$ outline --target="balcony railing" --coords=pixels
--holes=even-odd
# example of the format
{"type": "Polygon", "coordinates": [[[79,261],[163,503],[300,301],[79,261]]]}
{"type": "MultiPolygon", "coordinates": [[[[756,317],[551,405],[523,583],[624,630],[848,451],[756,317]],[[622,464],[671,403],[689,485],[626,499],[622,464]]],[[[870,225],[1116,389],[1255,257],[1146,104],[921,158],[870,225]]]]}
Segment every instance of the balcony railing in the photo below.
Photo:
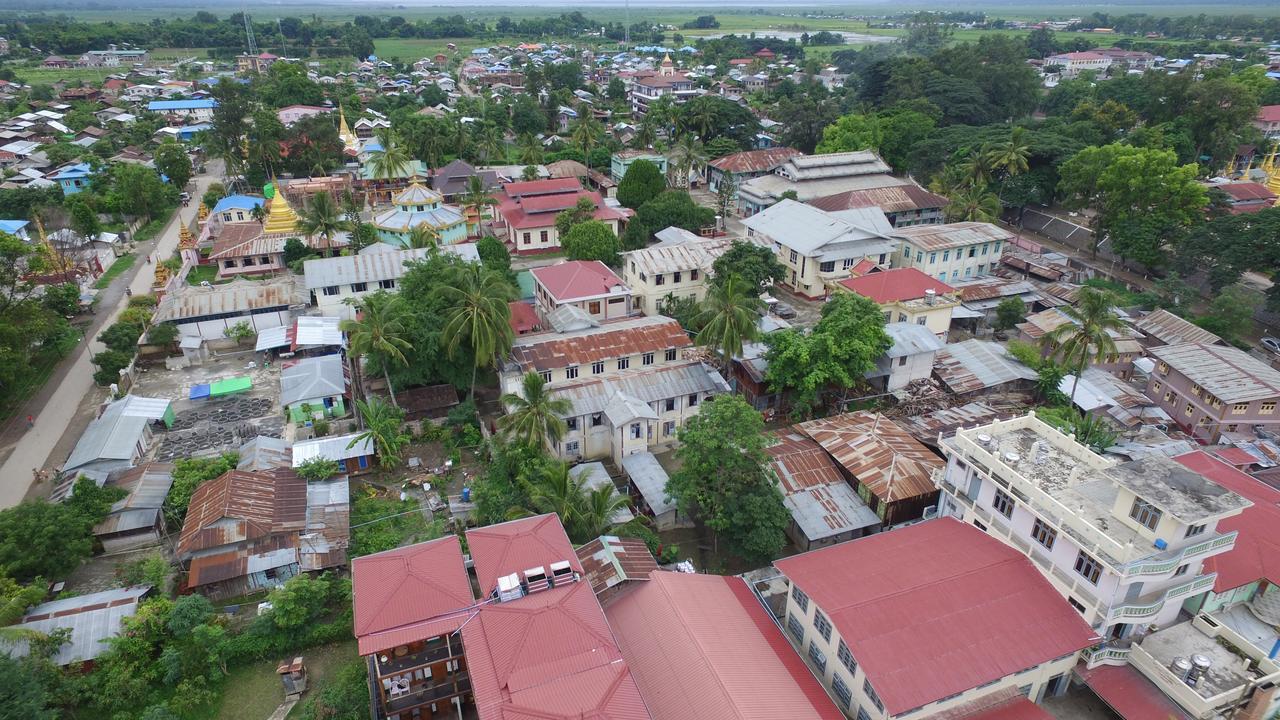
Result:
{"type": "Polygon", "coordinates": [[[1089,669],[1102,665],[1124,666],[1128,664],[1130,653],[1130,647],[1111,647],[1103,645],[1082,651],[1082,658],[1089,669]]]}
{"type": "Polygon", "coordinates": [[[1212,587],[1216,579],[1216,573],[1211,573],[1172,587],[1167,590],[1158,598],[1153,601],[1113,606],[1107,616],[1107,624],[1112,624],[1123,621],[1140,620],[1156,615],[1164,608],[1167,603],[1180,600],[1212,587]]]}
{"type": "Polygon", "coordinates": [[[448,680],[428,686],[415,688],[394,697],[388,696],[385,703],[378,702],[382,709],[381,716],[388,716],[404,712],[413,708],[448,699],[452,697],[470,692],[471,686],[469,675],[465,671],[449,676],[448,680]]]}
{"type": "Polygon", "coordinates": [[[1123,577],[1132,577],[1168,574],[1187,561],[1214,551],[1232,546],[1238,535],[1237,531],[1232,532],[1216,535],[1198,543],[1183,548],[1172,555],[1158,560],[1142,560],[1131,563],[1124,568],[1123,577]]]}

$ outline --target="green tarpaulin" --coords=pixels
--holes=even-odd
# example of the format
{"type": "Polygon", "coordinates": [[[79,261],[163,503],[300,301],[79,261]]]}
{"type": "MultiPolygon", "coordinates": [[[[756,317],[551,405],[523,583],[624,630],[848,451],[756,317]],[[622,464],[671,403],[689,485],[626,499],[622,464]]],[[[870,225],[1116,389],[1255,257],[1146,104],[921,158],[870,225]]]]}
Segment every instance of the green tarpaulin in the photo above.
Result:
{"type": "Polygon", "coordinates": [[[247,376],[243,376],[225,379],[215,382],[210,385],[210,397],[218,397],[236,393],[248,391],[252,386],[252,379],[247,376]]]}

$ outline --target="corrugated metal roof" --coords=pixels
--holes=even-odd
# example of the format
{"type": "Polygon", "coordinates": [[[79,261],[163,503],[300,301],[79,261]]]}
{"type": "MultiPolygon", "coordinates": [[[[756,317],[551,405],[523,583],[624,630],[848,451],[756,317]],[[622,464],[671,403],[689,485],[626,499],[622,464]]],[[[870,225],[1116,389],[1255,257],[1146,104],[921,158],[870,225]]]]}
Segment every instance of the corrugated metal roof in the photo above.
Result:
{"type": "Polygon", "coordinates": [[[654,570],[647,582],[612,602],[606,610],[609,623],[654,720],[749,718],[780,718],[838,720],[844,717],[740,577],[665,572],[654,570]]]}
{"type": "Polygon", "coordinates": [[[934,373],[952,393],[963,394],[984,390],[1011,382],[1035,380],[1038,376],[1036,372],[1013,358],[1004,347],[996,343],[973,339],[947,345],[935,356],[934,373]]]}
{"type": "Polygon", "coordinates": [[[982,278],[952,283],[961,300],[966,303],[1031,294],[1036,292],[1035,286],[1028,281],[1022,280],[1001,278],[996,275],[982,278]]]}
{"type": "Polygon", "coordinates": [[[896,229],[896,234],[916,247],[925,251],[935,251],[984,243],[1009,240],[1013,238],[1013,234],[990,223],[978,222],[960,222],[937,225],[922,225],[896,229]]]}
{"type": "Polygon", "coordinates": [[[817,155],[801,155],[790,158],[782,165],[781,171],[784,176],[798,180],[806,180],[855,175],[864,175],[887,174],[893,169],[872,151],[862,150],[858,151],[817,155]]]}
{"type": "Polygon", "coordinates": [[[873,253],[870,249],[863,255],[880,254],[878,248],[888,242],[891,248],[897,246],[888,235],[889,225],[882,213],[883,225],[878,222],[871,226],[854,223],[800,202],[785,199],[761,212],[744,219],[743,224],[750,230],[809,257],[831,245],[864,247],[878,250],[873,253]]]}
{"type": "Polygon", "coordinates": [[[297,403],[344,395],[347,387],[345,365],[341,356],[336,354],[308,357],[296,360],[285,361],[281,366],[281,390],[280,405],[287,407],[297,403]]]}
{"type": "MultiPolygon", "coordinates": [[[[19,624],[11,626],[15,629],[28,630],[47,635],[58,629],[70,628],[71,633],[68,643],[60,647],[52,660],[58,665],[63,666],[79,661],[93,660],[108,649],[106,641],[118,635],[123,619],[136,614],[139,602],[151,589],[151,585],[141,585],[78,596],[44,603],[31,609],[19,624]]],[[[16,657],[26,656],[29,651],[27,640],[17,640],[7,643],[9,654],[16,657]]]]}
{"type": "Polygon", "coordinates": [[[804,435],[786,430],[777,430],[772,435],[777,442],[766,449],[771,459],[770,465],[781,485],[785,504],[799,528],[811,542],[820,540],[851,531],[880,524],[880,519],[857,495],[828,453],[816,442],[804,435]]]}
{"type": "MultiPolygon", "coordinates": [[[[579,482],[585,490],[589,491],[607,487],[612,489],[614,497],[622,497],[614,485],[613,481],[603,463],[599,462],[593,462],[576,465],[569,470],[571,477],[579,482]]],[[[628,501],[627,506],[617,509],[610,520],[616,525],[624,524],[635,518],[628,501]]]]}
{"type": "Polygon", "coordinates": [[[1221,519],[1217,526],[1218,533],[1239,532],[1232,552],[1209,557],[1204,560],[1204,573],[1217,573],[1214,590],[1219,593],[1246,585],[1262,579],[1274,585],[1280,585],[1280,492],[1259,480],[1200,451],[1174,457],[1177,462],[1202,475],[1214,483],[1251,501],[1252,505],[1238,514],[1221,519]]]}
{"type": "MultiPolygon", "coordinates": [[[[398,629],[411,630],[412,626],[471,606],[475,601],[465,568],[460,542],[456,535],[356,558],[352,563],[352,586],[354,610],[354,630],[362,656],[411,641],[398,636],[393,638],[386,635],[398,629]]],[[[434,628],[416,628],[424,633],[410,639],[419,640],[434,636],[425,632],[436,632],[434,628]]],[[[464,615],[452,623],[451,632],[466,619],[464,615]]]]}
{"type": "Polygon", "coordinates": [[[315,571],[346,564],[349,541],[349,486],[346,477],[325,481],[308,483],[305,529],[300,538],[298,557],[300,568],[304,571],[315,571]]]}
{"type": "Polygon", "coordinates": [[[575,552],[584,569],[584,577],[598,595],[605,590],[625,581],[648,581],[649,573],[658,569],[656,561],[642,540],[612,536],[602,536],[577,548],[575,552]]]}
{"type": "Polygon", "coordinates": [[[180,557],[189,557],[196,552],[257,539],[279,533],[299,531],[305,527],[306,514],[307,482],[290,470],[278,469],[254,472],[233,470],[200,485],[192,496],[184,522],[177,550],[180,557]]]}
{"type": "Polygon", "coordinates": [[[793,428],[816,441],[849,473],[868,488],[877,498],[887,503],[928,495],[936,491],[930,475],[933,470],[941,469],[945,464],[940,458],[891,420],[877,413],[854,412],[798,424],[793,428]]]}
{"type": "Polygon", "coordinates": [[[108,478],[106,484],[126,490],[129,495],[112,505],[110,512],[94,529],[94,535],[104,535],[150,527],[154,526],[173,482],[172,477],[173,465],[168,463],[147,463],[127,470],[114,472],[108,478]]]}
{"type": "Polygon", "coordinates": [[[282,439],[266,436],[257,436],[244,443],[238,450],[239,459],[237,469],[249,471],[266,470],[277,468],[288,468],[292,466],[291,458],[292,452],[290,444],[282,439]]]}
{"type": "Polygon", "coordinates": [[[579,416],[605,411],[621,394],[650,404],[668,398],[677,398],[694,394],[728,393],[731,389],[718,372],[706,364],[693,362],[620,377],[591,380],[575,385],[557,388],[551,391],[554,396],[567,398],[574,404],[569,416],[579,416]]]}
{"type": "Polygon", "coordinates": [[[294,347],[331,346],[344,346],[344,335],[340,329],[341,319],[336,317],[322,316],[300,316],[295,321],[293,343],[294,347]]]}
{"type": "Polygon", "coordinates": [[[821,608],[846,642],[889,715],[898,715],[1091,646],[1100,639],[1023,554],[972,526],[944,517],[776,561],[774,565],[821,608]]]}
{"type": "Polygon", "coordinates": [[[1183,375],[1223,402],[1230,404],[1280,398],[1280,372],[1236,348],[1200,343],[1190,343],[1150,348],[1148,353],[1183,375]]]}
{"type": "Polygon", "coordinates": [[[949,203],[946,198],[923,189],[914,183],[884,187],[850,190],[808,200],[809,204],[827,211],[835,211],[866,207],[876,207],[887,213],[894,213],[924,210],[940,209],[949,203]]]}
{"type": "Polygon", "coordinates": [[[884,329],[892,342],[891,347],[884,353],[890,359],[926,353],[933,353],[945,347],[945,343],[936,336],[928,327],[914,323],[903,322],[885,324],[884,329]]]}
{"type": "Polygon", "coordinates": [[[680,228],[668,227],[655,235],[661,242],[643,249],[622,253],[623,262],[634,264],[636,272],[644,273],[646,277],[677,272],[687,272],[694,270],[710,272],[713,264],[718,257],[730,248],[731,242],[728,238],[703,239],[680,228]]]}
{"type": "Polygon", "coordinates": [[[496,589],[498,578],[513,573],[522,573],[527,569],[541,566],[546,567],[555,562],[569,561],[579,573],[582,569],[556,514],[545,514],[467,531],[466,535],[480,589],[486,595],[496,589]]]}
{"type": "Polygon", "coordinates": [[[1164,309],[1158,309],[1143,316],[1133,323],[1133,327],[1165,345],[1172,345],[1188,343],[1223,344],[1220,337],[1164,309]]]}
{"type": "Polygon", "coordinates": [[[387,251],[308,260],[302,264],[307,290],[358,283],[373,283],[401,278],[407,272],[406,263],[425,259],[431,250],[425,249],[392,249],[387,251]]]}
{"type": "Polygon", "coordinates": [[[1084,683],[1116,713],[1127,720],[1186,720],[1189,716],[1156,685],[1132,666],[1126,665],[1119,666],[1101,665],[1094,668],[1080,667],[1078,671],[1084,683]]]}
{"type": "Polygon", "coordinates": [[[303,304],[305,301],[292,279],[261,281],[238,279],[231,282],[206,287],[183,285],[163,297],[157,309],[155,322],[176,321],[193,321],[204,317],[226,313],[242,313],[273,308],[286,308],[291,305],[303,304]]]}
{"type": "Polygon", "coordinates": [[[540,284],[558,303],[570,302],[575,300],[615,294],[629,294],[629,291],[621,279],[601,261],[567,261],[558,264],[531,269],[530,272],[536,283],[540,284]]]}
{"type": "Polygon", "coordinates": [[[788,147],[775,147],[734,153],[712,160],[708,165],[721,171],[736,174],[770,172],[787,160],[796,156],[802,155],[801,151],[788,147]]]}
{"type": "Polygon", "coordinates": [[[366,438],[357,441],[359,432],[341,436],[318,438],[306,441],[296,442],[293,446],[293,460],[292,467],[296,468],[309,460],[319,457],[337,461],[376,454],[372,439],[366,438]]]}
{"type": "Polygon", "coordinates": [[[962,427],[973,427],[1001,419],[1005,414],[981,402],[973,402],[964,405],[935,411],[930,413],[902,418],[898,420],[899,424],[917,439],[932,445],[938,443],[938,435],[949,436],[962,427]]]}
{"type": "Polygon", "coordinates": [[[621,461],[622,468],[632,483],[640,493],[651,510],[657,516],[676,508],[675,500],[668,500],[665,488],[670,477],[652,452],[643,452],[624,456],[621,461]]]}
{"type": "Polygon", "coordinates": [[[643,316],[604,323],[581,330],[532,334],[517,337],[511,351],[511,358],[523,371],[556,369],[574,365],[581,366],[585,376],[587,366],[595,361],[689,347],[693,342],[676,320],[662,316],[643,316]]]}
{"type": "Polygon", "coordinates": [[[81,467],[100,460],[117,460],[132,461],[150,419],[144,416],[124,414],[129,402],[125,398],[110,404],[99,417],[91,421],[77,442],[64,466],[66,472],[71,473],[81,467]]]}

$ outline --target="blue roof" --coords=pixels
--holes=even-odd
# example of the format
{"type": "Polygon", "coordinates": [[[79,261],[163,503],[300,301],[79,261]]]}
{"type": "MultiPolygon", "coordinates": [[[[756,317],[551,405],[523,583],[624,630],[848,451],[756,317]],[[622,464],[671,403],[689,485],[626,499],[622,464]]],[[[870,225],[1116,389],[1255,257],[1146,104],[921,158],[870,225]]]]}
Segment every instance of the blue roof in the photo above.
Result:
{"type": "Polygon", "coordinates": [[[22,220],[0,220],[0,231],[11,234],[15,234],[20,231],[28,225],[28,221],[22,220]]]}
{"type": "Polygon", "coordinates": [[[148,105],[148,110],[155,112],[159,112],[175,110],[183,110],[212,109],[217,107],[217,101],[213,99],[196,99],[194,100],[185,100],[151,101],[148,105]]]}
{"type": "Polygon", "coordinates": [[[240,194],[228,196],[220,199],[211,212],[216,214],[233,209],[242,209],[249,210],[257,206],[262,206],[265,202],[264,198],[240,194]]]}
{"type": "Polygon", "coordinates": [[[363,146],[363,150],[370,153],[377,152],[382,152],[384,149],[380,142],[370,138],[363,146]]]}
{"type": "Polygon", "coordinates": [[[52,177],[56,180],[81,178],[90,176],[92,172],[90,165],[86,163],[78,163],[78,164],[65,168],[52,177]]]}

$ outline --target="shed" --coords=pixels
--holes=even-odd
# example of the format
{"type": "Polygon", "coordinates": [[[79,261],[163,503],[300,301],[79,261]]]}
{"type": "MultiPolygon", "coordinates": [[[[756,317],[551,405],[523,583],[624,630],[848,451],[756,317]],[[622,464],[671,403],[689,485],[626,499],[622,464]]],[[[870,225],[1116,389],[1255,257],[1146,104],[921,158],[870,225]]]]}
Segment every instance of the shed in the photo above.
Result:
{"type": "MultiPolygon", "coordinates": [[[[91,662],[107,650],[106,641],[118,635],[123,619],[136,614],[139,603],[152,589],[148,584],[51,601],[32,608],[13,629],[31,631],[46,635],[60,629],[70,629],[69,642],[59,648],[52,661],[61,667],[80,661],[91,662]]],[[[24,657],[30,652],[26,639],[16,639],[0,642],[12,657],[24,657]]]]}
{"type": "Polygon", "coordinates": [[[342,417],[348,413],[345,401],[347,390],[346,372],[342,356],[335,354],[289,361],[282,364],[280,404],[292,422],[301,423],[314,419],[318,415],[325,417],[342,417]]]}
{"type": "Polygon", "coordinates": [[[164,534],[163,505],[172,486],[173,465],[166,463],[148,463],[126,470],[113,472],[107,477],[106,485],[123,489],[129,494],[112,506],[107,516],[93,530],[94,535],[102,544],[105,552],[111,553],[159,543],[164,534]]]}
{"type": "Polygon", "coordinates": [[[637,507],[648,512],[654,519],[656,529],[659,531],[692,526],[691,520],[679,512],[675,502],[667,498],[666,491],[669,476],[654,454],[649,452],[643,452],[625,456],[621,460],[622,469],[628,477],[630,494],[637,507]]]}
{"type": "Polygon", "coordinates": [[[248,376],[239,376],[216,381],[209,385],[209,393],[210,397],[221,397],[241,392],[246,392],[252,388],[252,378],[248,376]]]}
{"type": "Polygon", "coordinates": [[[294,443],[292,465],[295,469],[310,460],[317,458],[329,459],[338,463],[340,470],[345,473],[354,474],[368,471],[372,467],[375,457],[375,449],[372,439],[367,437],[363,438],[357,433],[339,436],[318,438],[294,443]]]}
{"type": "Polygon", "coordinates": [[[66,472],[73,475],[83,474],[91,478],[99,485],[103,484],[111,471],[126,469],[135,465],[148,448],[151,435],[149,414],[154,414],[154,406],[142,405],[131,408],[130,396],[107,405],[98,418],[93,420],[81,435],[64,466],[66,472]]]}
{"type": "MultiPolygon", "coordinates": [[[[585,491],[589,492],[602,488],[612,488],[614,496],[620,496],[609,473],[602,462],[593,462],[577,465],[569,470],[571,477],[580,483],[585,491]]],[[[611,519],[615,525],[624,524],[634,519],[634,515],[629,507],[622,507],[615,511],[611,519]]]]}

